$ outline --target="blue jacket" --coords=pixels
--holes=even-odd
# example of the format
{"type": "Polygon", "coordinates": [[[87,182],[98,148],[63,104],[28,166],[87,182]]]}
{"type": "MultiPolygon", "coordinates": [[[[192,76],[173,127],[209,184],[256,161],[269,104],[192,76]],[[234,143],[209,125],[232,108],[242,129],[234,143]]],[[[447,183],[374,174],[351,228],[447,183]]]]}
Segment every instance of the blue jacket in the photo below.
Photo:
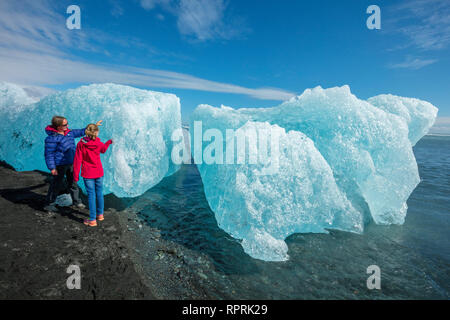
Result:
{"type": "Polygon", "coordinates": [[[85,129],[81,129],[67,130],[64,135],[56,133],[58,132],[52,126],[47,126],[45,130],[48,136],[45,140],[45,161],[47,166],[50,171],[61,165],[73,164],[76,149],[75,142],[75,138],[83,137],[85,133],[85,129]]]}

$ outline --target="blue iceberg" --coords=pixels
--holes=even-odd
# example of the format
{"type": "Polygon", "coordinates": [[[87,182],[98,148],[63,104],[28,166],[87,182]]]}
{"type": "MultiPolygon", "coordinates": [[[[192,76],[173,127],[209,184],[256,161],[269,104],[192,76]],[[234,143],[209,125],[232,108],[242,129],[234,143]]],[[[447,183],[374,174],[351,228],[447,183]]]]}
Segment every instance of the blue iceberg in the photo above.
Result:
{"type": "MultiPolygon", "coordinates": [[[[207,105],[199,105],[194,112],[191,123],[191,149],[203,181],[206,197],[220,227],[235,238],[242,240],[242,245],[246,253],[255,258],[270,261],[283,261],[288,259],[286,237],[297,232],[326,232],[329,228],[361,233],[365,223],[371,220],[378,224],[403,224],[407,210],[406,201],[420,180],[412,147],[433,125],[438,109],[427,102],[390,95],[377,96],[366,101],[358,99],[347,86],[327,89],[317,88],[305,90],[303,94],[272,108],[254,108],[234,109],[224,106],[217,108],[207,105]],[[224,159],[236,159],[234,144],[232,148],[227,149],[233,136],[227,137],[227,130],[247,132],[251,128],[258,135],[263,131],[262,136],[278,132],[279,140],[276,155],[271,161],[236,163],[205,161],[202,157],[211,153],[212,143],[198,143],[195,137],[195,130],[200,124],[205,136],[208,129],[223,137],[223,146],[214,148],[215,156],[222,154],[224,159]]],[[[251,157],[251,143],[260,145],[260,140],[254,139],[243,146],[251,157]]],[[[206,142],[215,140],[207,135],[206,142]]]]}
{"type": "Polygon", "coordinates": [[[395,114],[403,118],[408,125],[409,132],[408,136],[413,146],[426,134],[433,125],[435,121],[437,113],[437,109],[433,105],[428,102],[413,98],[401,97],[389,94],[384,94],[367,99],[371,104],[389,113],[395,114]]]}
{"type": "Polygon", "coordinates": [[[181,115],[179,98],[172,94],[144,90],[116,84],[94,84],[49,95],[34,103],[24,90],[12,84],[2,84],[0,88],[0,113],[2,117],[0,143],[0,159],[6,161],[18,170],[47,170],[43,157],[45,133],[44,129],[54,115],[61,115],[67,117],[70,128],[82,128],[89,123],[94,123],[99,120],[104,120],[100,133],[100,139],[114,139],[111,151],[102,156],[105,175],[104,185],[106,194],[111,192],[120,197],[138,196],[159,182],[166,176],[175,172],[179,167],[171,161],[170,155],[173,145],[171,138],[172,132],[177,129],[181,130],[181,115]]]}
{"type": "Polygon", "coordinates": [[[202,178],[207,201],[215,214],[218,225],[233,237],[240,240],[244,251],[254,258],[270,261],[286,261],[289,257],[285,238],[294,233],[326,233],[330,228],[362,234],[366,223],[373,221],[378,224],[403,224],[407,211],[406,201],[420,180],[412,146],[433,126],[438,110],[428,102],[391,95],[381,95],[365,100],[358,99],[347,86],[325,89],[320,87],[305,90],[303,94],[272,108],[235,109],[224,106],[217,108],[207,105],[199,105],[193,113],[189,132],[192,141],[187,141],[181,126],[180,100],[174,95],[112,84],[95,84],[49,95],[39,100],[31,91],[12,84],[0,83],[0,159],[9,163],[18,170],[47,170],[43,155],[45,134],[44,128],[54,114],[67,116],[70,128],[81,128],[98,120],[104,120],[99,137],[114,139],[112,150],[102,157],[105,170],[105,192],[112,192],[120,197],[138,196],[178,169],[172,158],[179,150],[180,145],[189,147],[202,178]],[[173,137],[177,134],[183,140],[174,142],[173,137]]]}

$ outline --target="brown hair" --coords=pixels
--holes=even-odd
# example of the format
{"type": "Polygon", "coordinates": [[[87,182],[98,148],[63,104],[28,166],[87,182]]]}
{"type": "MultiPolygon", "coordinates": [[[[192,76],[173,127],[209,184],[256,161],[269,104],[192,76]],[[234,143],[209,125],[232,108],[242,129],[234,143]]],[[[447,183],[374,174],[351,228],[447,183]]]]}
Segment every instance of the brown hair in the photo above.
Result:
{"type": "Polygon", "coordinates": [[[61,127],[63,123],[66,118],[61,116],[55,116],[57,115],[53,116],[52,120],[51,121],[51,126],[55,129],[57,129],[60,125],[61,127]]]}
{"type": "Polygon", "coordinates": [[[85,131],[85,135],[94,140],[96,139],[95,132],[97,132],[99,131],[99,127],[95,124],[90,124],[86,127],[85,131]]]}

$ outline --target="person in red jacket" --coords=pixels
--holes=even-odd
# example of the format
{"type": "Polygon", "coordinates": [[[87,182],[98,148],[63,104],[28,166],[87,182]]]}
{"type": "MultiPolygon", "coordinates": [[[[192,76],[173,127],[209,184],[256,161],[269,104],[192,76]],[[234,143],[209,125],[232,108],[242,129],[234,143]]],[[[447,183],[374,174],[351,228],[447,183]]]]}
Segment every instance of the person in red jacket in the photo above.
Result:
{"type": "Polygon", "coordinates": [[[86,128],[84,137],[77,144],[73,166],[73,175],[74,181],[78,182],[80,169],[81,167],[81,177],[82,175],[88,196],[90,214],[90,218],[84,221],[84,224],[90,226],[97,226],[97,217],[99,221],[104,220],[103,214],[104,210],[104,203],[102,187],[103,187],[103,179],[104,173],[100,157],[100,153],[105,153],[112,142],[112,140],[108,140],[106,143],[102,143],[98,137],[99,127],[95,124],[89,124],[86,128]]]}

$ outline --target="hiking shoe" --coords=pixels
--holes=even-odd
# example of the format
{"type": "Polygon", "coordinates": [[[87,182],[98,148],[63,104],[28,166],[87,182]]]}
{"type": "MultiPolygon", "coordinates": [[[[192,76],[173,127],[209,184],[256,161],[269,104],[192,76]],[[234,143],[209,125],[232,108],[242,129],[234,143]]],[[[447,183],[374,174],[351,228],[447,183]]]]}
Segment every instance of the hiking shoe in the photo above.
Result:
{"type": "Polygon", "coordinates": [[[52,204],[47,205],[43,208],[45,211],[52,212],[57,212],[58,209],[57,208],[55,203],[50,203],[52,204]]]}
{"type": "Polygon", "coordinates": [[[81,202],[77,204],[74,204],[74,208],[75,207],[79,209],[84,209],[87,207],[82,203],[81,202]]]}
{"type": "Polygon", "coordinates": [[[97,224],[96,220],[90,220],[86,219],[85,221],[84,219],[84,223],[86,226],[95,227],[97,226],[97,224]]]}
{"type": "Polygon", "coordinates": [[[104,220],[104,216],[105,215],[101,214],[97,216],[97,220],[102,221],[104,220]]]}

